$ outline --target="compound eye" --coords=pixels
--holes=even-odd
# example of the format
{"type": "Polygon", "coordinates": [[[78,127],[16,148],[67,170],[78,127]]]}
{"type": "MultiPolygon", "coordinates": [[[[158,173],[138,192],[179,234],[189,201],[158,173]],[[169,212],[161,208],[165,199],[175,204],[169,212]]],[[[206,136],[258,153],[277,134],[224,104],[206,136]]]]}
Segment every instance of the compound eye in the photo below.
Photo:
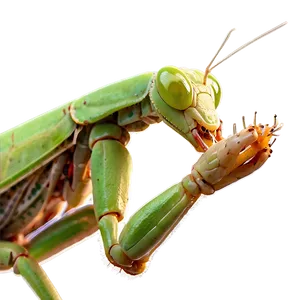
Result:
{"type": "Polygon", "coordinates": [[[157,74],[156,83],[158,92],[163,100],[170,106],[176,109],[180,110],[184,110],[188,108],[192,103],[192,87],[190,82],[184,73],[184,72],[175,67],[169,66],[167,67],[161,68],[157,74]]]}

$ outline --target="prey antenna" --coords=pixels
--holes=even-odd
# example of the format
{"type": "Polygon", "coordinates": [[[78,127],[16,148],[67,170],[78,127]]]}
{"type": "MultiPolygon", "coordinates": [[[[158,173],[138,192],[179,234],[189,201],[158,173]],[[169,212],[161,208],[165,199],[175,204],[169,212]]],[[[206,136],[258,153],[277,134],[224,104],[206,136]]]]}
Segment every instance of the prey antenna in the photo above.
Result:
{"type": "Polygon", "coordinates": [[[207,67],[205,71],[204,77],[203,84],[206,84],[206,82],[208,75],[211,71],[213,69],[220,64],[235,54],[251,44],[260,39],[273,32],[287,24],[287,22],[283,22],[275,27],[260,35],[241,46],[232,52],[223,59],[216,64],[212,67],[211,66],[217,56],[229,38],[231,34],[235,29],[230,30],[225,39],[221,45],[217,52],[207,67]]]}

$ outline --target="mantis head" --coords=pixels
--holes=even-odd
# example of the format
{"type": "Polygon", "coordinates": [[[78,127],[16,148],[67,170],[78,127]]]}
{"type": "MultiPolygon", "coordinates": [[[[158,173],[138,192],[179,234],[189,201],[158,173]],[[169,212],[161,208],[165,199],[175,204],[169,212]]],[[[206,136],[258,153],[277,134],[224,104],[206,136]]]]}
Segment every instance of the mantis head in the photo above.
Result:
{"type": "Polygon", "coordinates": [[[156,76],[155,82],[150,93],[152,102],[163,121],[184,137],[195,147],[197,151],[203,152],[217,140],[221,137],[220,120],[216,111],[220,101],[221,95],[221,88],[216,78],[209,74],[205,83],[205,73],[197,70],[178,68],[170,66],[160,69],[156,76]]]}
{"type": "Polygon", "coordinates": [[[230,35],[234,29],[230,30],[222,44],[204,72],[193,69],[178,68],[171,66],[164,67],[158,71],[150,92],[150,98],[157,112],[164,122],[180,134],[192,144],[198,152],[205,152],[212,144],[222,139],[221,132],[221,122],[216,111],[220,102],[221,94],[221,90],[220,85],[215,77],[209,72],[214,68],[238,52],[259,39],[278,29],[286,24],[285,22],[253,39],[232,52],[216,64],[211,67],[215,59],[227,41],[230,35]]]}

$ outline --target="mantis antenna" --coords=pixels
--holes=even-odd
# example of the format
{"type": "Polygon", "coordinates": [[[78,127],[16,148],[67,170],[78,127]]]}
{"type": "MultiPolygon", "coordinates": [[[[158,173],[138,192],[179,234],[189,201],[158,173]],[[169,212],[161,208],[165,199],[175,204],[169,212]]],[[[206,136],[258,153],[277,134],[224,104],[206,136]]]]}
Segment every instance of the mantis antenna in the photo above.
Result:
{"type": "Polygon", "coordinates": [[[205,71],[204,77],[203,84],[206,84],[206,82],[208,75],[211,71],[213,69],[220,64],[241,50],[253,43],[261,38],[262,38],[273,32],[287,24],[287,22],[283,22],[275,27],[260,35],[241,46],[232,52],[223,59],[217,63],[212,67],[211,66],[214,61],[228,40],[231,34],[235,29],[230,30],[225,39],[221,45],[217,52],[211,61],[208,65],[205,71]]]}

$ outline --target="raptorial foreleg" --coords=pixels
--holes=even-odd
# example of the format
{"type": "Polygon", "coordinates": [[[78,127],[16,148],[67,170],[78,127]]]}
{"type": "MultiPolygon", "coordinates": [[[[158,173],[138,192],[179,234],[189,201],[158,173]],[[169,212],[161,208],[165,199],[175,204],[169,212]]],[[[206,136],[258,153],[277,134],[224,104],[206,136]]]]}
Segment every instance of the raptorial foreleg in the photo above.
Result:
{"type": "Polygon", "coordinates": [[[219,142],[208,149],[200,158],[193,167],[191,174],[187,175],[183,180],[149,202],[131,217],[118,238],[118,221],[123,218],[123,213],[127,198],[127,192],[129,181],[128,176],[130,167],[130,160],[129,155],[123,144],[116,140],[102,141],[97,141],[96,148],[92,155],[92,174],[94,190],[95,209],[107,256],[113,264],[120,267],[127,272],[134,275],[143,272],[146,263],[153,252],[164,240],[202,193],[208,195],[254,172],[267,160],[271,152],[269,142],[275,127],[260,126],[251,126],[232,136],[219,142]]]}

